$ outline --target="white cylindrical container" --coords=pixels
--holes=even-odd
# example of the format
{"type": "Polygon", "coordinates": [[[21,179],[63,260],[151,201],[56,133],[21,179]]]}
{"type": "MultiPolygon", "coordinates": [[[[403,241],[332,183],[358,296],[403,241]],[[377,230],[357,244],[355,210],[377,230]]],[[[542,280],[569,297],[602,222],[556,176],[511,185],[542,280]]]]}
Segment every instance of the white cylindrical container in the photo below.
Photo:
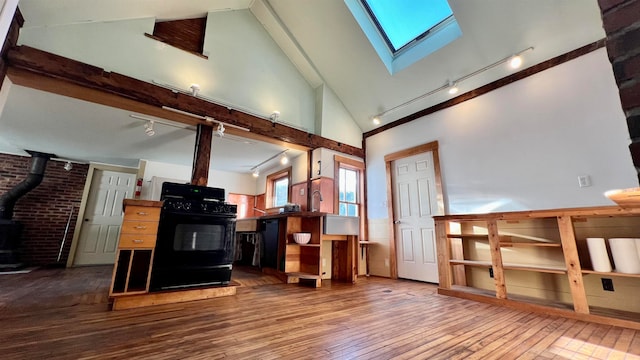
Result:
{"type": "Polygon", "coordinates": [[[608,256],[608,252],[606,246],[604,238],[586,238],[589,253],[594,271],[603,272],[611,272],[612,270],[611,264],[608,256]]]}
{"type": "Polygon", "coordinates": [[[640,256],[636,244],[636,239],[630,238],[610,238],[609,243],[611,250],[616,271],[621,273],[636,274],[640,274],[640,256]]]}

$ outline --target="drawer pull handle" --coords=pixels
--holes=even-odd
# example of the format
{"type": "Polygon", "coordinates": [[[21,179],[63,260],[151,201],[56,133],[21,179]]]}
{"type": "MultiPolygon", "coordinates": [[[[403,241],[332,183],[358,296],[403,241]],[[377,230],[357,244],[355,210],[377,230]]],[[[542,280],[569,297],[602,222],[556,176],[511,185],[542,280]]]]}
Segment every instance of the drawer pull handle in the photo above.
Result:
{"type": "Polygon", "coordinates": [[[146,212],[137,212],[138,216],[139,215],[145,216],[149,214],[146,212]]]}
{"type": "Polygon", "coordinates": [[[144,240],[140,239],[136,239],[132,240],[134,242],[132,243],[137,243],[139,244],[144,242],[144,240]]]}
{"type": "Polygon", "coordinates": [[[145,229],[148,227],[144,226],[136,226],[133,228],[138,229],[145,229]]]}

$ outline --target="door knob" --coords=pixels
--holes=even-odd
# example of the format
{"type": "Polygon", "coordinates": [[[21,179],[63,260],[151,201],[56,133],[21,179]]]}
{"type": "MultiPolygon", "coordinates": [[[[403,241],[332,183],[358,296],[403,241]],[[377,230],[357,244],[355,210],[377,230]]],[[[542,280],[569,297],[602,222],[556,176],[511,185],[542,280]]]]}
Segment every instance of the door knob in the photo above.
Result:
{"type": "Polygon", "coordinates": [[[90,219],[86,218],[83,220],[86,222],[90,221],[90,219]]]}
{"type": "Polygon", "coordinates": [[[402,222],[400,220],[396,220],[392,222],[395,224],[399,224],[402,222]]]}

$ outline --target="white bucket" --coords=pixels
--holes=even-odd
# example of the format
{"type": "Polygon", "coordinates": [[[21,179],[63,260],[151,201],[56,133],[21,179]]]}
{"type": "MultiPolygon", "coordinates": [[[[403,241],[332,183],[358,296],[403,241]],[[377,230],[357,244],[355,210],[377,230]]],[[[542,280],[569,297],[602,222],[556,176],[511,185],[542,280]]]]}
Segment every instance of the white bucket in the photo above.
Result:
{"type": "Polygon", "coordinates": [[[612,272],[612,267],[609,258],[604,238],[586,238],[589,253],[594,271],[603,272],[612,272]]]}
{"type": "Polygon", "coordinates": [[[640,274],[640,255],[636,243],[636,239],[632,238],[611,238],[608,240],[611,249],[616,271],[621,273],[636,274],[640,274]]]}

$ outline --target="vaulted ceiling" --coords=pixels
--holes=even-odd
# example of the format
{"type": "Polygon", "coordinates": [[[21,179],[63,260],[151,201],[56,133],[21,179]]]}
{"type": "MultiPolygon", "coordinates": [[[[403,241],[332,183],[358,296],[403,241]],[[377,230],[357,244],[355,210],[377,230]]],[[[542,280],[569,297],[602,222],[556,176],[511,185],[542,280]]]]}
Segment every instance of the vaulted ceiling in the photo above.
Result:
{"type": "MultiPolygon", "coordinates": [[[[371,131],[376,127],[371,120],[374,115],[387,112],[381,119],[383,125],[450,99],[445,90],[423,98],[423,95],[454,79],[460,78],[499,60],[529,47],[535,48],[524,55],[524,68],[528,67],[601,39],[605,37],[596,0],[488,0],[482,1],[448,0],[463,34],[459,39],[396,74],[389,73],[342,0],[202,0],[180,1],[148,0],[21,0],[19,6],[26,20],[24,27],[48,27],[89,22],[101,22],[152,17],[161,20],[192,18],[211,12],[249,9],[292,61],[312,87],[324,84],[331,88],[363,132],[371,131]]],[[[95,111],[87,110],[96,105],[16,86],[14,91],[9,91],[7,104],[0,120],[0,151],[14,152],[19,148],[28,148],[26,143],[52,143],[49,148],[63,156],[80,160],[132,165],[128,160],[133,152],[139,157],[175,163],[190,164],[193,147],[193,142],[179,140],[193,136],[190,130],[171,128],[162,130],[166,142],[157,141],[155,147],[141,146],[128,139],[126,131],[133,131],[134,125],[107,121],[111,111],[121,111],[105,107],[95,111]],[[81,144],[82,151],[71,152],[62,141],[47,140],[36,130],[26,135],[35,125],[29,125],[28,119],[43,117],[66,125],[55,138],[63,140],[68,136],[78,141],[87,130],[81,124],[88,111],[94,116],[104,118],[104,129],[94,131],[121,131],[124,146],[116,150],[106,144],[81,144]],[[44,106],[24,106],[30,103],[44,106]]],[[[498,66],[460,83],[461,94],[508,75],[513,71],[505,66],[498,66]]],[[[260,162],[266,149],[246,152],[242,166],[260,162]]],[[[240,141],[228,140],[230,144],[226,148],[241,154],[247,147],[240,141]]],[[[223,170],[241,171],[228,163],[223,170]]]]}

